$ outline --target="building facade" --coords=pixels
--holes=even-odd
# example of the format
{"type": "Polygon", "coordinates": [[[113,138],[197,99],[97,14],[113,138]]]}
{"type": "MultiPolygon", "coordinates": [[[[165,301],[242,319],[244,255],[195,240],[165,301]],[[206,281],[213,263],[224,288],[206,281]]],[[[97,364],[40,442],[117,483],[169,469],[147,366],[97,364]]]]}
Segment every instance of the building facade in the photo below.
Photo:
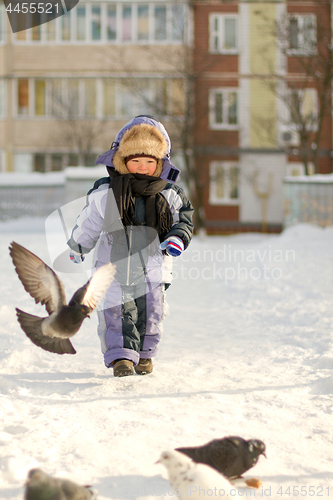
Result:
{"type": "Polygon", "coordinates": [[[215,1],[194,1],[194,62],[196,74],[196,124],[195,137],[197,169],[202,173],[206,225],[210,231],[223,232],[264,228],[271,231],[280,231],[282,219],[282,178],[289,175],[332,172],[332,140],[331,81],[327,86],[323,81],[332,79],[331,40],[332,6],[330,1],[215,1]]]}
{"type": "MultiPolygon", "coordinates": [[[[139,114],[151,114],[164,123],[173,140],[173,160],[177,162],[186,148],[179,140],[189,122],[191,154],[200,190],[196,203],[210,232],[230,232],[242,230],[280,231],[283,217],[282,178],[291,175],[332,172],[332,123],[331,88],[333,61],[331,46],[332,2],[328,0],[274,0],[260,1],[239,0],[138,1],[80,0],[79,4],[65,15],[36,27],[12,33],[4,6],[0,5],[0,172],[46,172],[62,170],[68,166],[93,165],[97,156],[109,148],[118,130],[132,117],[139,114]]],[[[27,27],[32,20],[27,17],[27,27]]]]}
{"type": "MultiPolygon", "coordinates": [[[[97,156],[109,148],[118,130],[132,117],[139,114],[153,114],[170,126],[182,116],[184,89],[180,55],[183,45],[187,45],[187,4],[161,1],[151,2],[132,2],[89,1],[80,0],[79,4],[66,14],[51,21],[16,33],[12,33],[4,6],[0,6],[0,171],[30,172],[35,171],[45,172],[61,170],[68,166],[93,165],[97,156]]],[[[27,15],[27,26],[31,25],[31,20],[27,15]]]]}

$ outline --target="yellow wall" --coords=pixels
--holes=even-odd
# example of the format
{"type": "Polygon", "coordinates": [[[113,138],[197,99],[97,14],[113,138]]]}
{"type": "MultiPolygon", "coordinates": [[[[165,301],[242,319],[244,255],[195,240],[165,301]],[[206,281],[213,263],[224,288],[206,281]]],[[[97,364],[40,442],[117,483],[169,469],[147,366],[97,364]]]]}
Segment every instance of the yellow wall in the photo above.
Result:
{"type": "Polygon", "coordinates": [[[276,146],[276,98],[274,94],[263,81],[263,77],[267,77],[271,73],[276,71],[276,46],[271,31],[276,19],[276,5],[265,2],[250,4],[250,32],[249,36],[250,52],[250,72],[251,76],[250,85],[250,147],[257,148],[267,148],[276,146]]]}

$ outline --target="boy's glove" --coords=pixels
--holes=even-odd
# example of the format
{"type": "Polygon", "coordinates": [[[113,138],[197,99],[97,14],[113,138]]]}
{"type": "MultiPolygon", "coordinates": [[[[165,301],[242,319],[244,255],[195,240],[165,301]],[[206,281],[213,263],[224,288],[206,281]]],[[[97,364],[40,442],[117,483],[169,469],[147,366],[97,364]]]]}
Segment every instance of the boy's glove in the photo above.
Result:
{"type": "Polygon", "coordinates": [[[171,256],[176,257],[180,256],[184,249],[184,244],[181,238],[180,238],[176,236],[171,236],[161,243],[160,246],[161,250],[165,250],[167,254],[171,256]]]}
{"type": "Polygon", "coordinates": [[[85,256],[81,253],[76,252],[72,250],[71,249],[69,256],[71,261],[78,264],[84,261],[85,260],[85,256]]]}

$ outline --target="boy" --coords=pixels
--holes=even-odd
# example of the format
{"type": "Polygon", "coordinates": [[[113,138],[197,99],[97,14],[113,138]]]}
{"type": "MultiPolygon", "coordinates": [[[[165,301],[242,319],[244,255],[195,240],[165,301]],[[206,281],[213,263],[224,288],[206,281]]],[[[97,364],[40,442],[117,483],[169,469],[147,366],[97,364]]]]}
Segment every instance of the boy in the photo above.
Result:
{"type": "Polygon", "coordinates": [[[165,290],[171,282],[172,256],[179,256],[190,243],[193,232],[192,216],[193,208],[181,189],[174,184],[180,171],[169,162],[170,148],[170,139],[163,125],[149,116],[140,115],[129,122],[119,131],[110,150],[99,157],[95,164],[106,164],[109,177],[99,179],[88,193],[86,206],[78,218],[68,244],[71,249],[71,258],[76,264],[84,260],[84,254],[95,248],[97,268],[110,261],[117,265],[116,276],[99,308],[98,314],[99,322],[98,330],[106,367],[113,367],[114,376],[118,377],[136,374],[144,375],[153,372],[152,359],[156,354],[162,330],[162,321],[166,314],[165,290]]]}

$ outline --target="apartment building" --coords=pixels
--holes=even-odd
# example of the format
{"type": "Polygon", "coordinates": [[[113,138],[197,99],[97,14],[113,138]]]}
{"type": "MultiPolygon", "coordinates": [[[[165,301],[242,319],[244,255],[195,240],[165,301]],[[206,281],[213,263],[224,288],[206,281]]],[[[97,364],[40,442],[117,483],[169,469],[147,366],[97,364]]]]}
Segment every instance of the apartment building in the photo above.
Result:
{"type": "Polygon", "coordinates": [[[295,0],[267,1],[206,1],[194,0],[194,63],[196,74],[196,124],[195,137],[197,169],[201,172],[201,181],[204,188],[204,207],[207,226],[210,231],[260,230],[263,222],[268,231],[280,231],[282,222],[282,179],[287,175],[293,175],[332,172],[332,139],[331,84],[324,81],[332,79],[331,38],[332,6],[330,1],[299,1],[295,0]]]}
{"type": "Polygon", "coordinates": [[[332,139],[331,88],[333,61],[331,46],[332,4],[331,0],[272,0],[262,1],[236,0],[154,0],[80,1],[77,6],[60,18],[13,34],[4,7],[0,5],[0,171],[33,172],[51,172],[78,165],[93,165],[96,157],[109,148],[117,131],[132,117],[138,114],[151,114],[164,123],[173,141],[173,162],[181,157],[177,133],[186,123],[186,95],[191,89],[194,111],[193,156],[202,194],[204,216],[208,230],[219,232],[266,229],[279,232],[282,221],[282,179],[288,175],[332,172],[332,139]]]}
{"type": "MultiPolygon", "coordinates": [[[[30,172],[34,171],[45,172],[61,170],[68,166],[93,165],[97,156],[102,152],[109,149],[117,131],[132,117],[139,114],[154,114],[172,130],[172,123],[182,118],[184,90],[180,55],[183,46],[189,44],[188,7],[187,2],[143,1],[90,1],[80,0],[79,4],[66,14],[51,21],[13,34],[3,4],[0,8],[0,171],[30,172]]],[[[27,16],[27,27],[32,25],[31,19],[27,16]]]]}

